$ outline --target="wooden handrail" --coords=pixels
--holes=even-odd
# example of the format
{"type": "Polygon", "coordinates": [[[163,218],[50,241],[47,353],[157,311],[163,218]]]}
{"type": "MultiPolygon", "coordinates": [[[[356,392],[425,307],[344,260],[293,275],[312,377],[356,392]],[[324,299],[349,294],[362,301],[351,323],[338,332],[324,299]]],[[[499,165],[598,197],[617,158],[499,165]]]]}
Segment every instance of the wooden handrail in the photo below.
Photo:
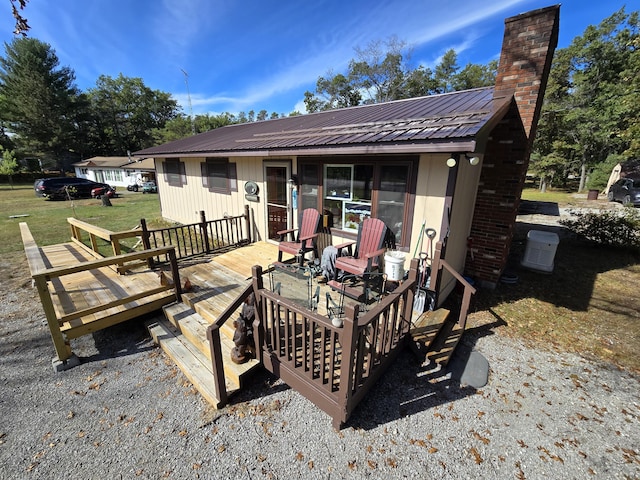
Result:
{"type": "Polygon", "coordinates": [[[19,227],[20,227],[21,235],[31,275],[35,275],[47,269],[47,266],[44,260],[44,257],[40,248],[36,243],[26,222],[20,222],[19,227]]]}
{"type": "Polygon", "coordinates": [[[433,287],[436,293],[436,304],[440,304],[438,299],[440,292],[440,283],[442,279],[442,271],[445,270],[451,274],[455,279],[463,285],[463,297],[457,324],[458,327],[464,329],[466,325],[467,316],[469,311],[472,295],[476,294],[476,289],[459,273],[445,260],[442,258],[443,246],[442,242],[437,242],[434,257],[432,261],[432,274],[435,279],[435,286],[433,287]]]}
{"type": "MultiPolygon", "coordinates": [[[[110,257],[81,263],[75,265],[49,268],[34,275],[34,278],[44,277],[47,280],[71,274],[108,266],[124,262],[145,259],[151,256],[167,254],[175,249],[172,247],[159,247],[159,248],[119,255],[114,257],[110,257]]],[[[177,282],[177,287],[179,287],[179,282],[177,282]]]]}
{"type": "MultiPolygon", "coordinates": [[[[109,230],[69,216],[67,220],[71,228],[71,240],[94,256],[99,258],[104,256],[99,251],[99,247],[96,239],[99,238],[110,243],[114,256],[118,256],[123,252],[120,243],[121,239],[136,237],[141,235],[140,230],[131,230],[118,232],[114,232],[109,230]],[[82,239],[82,233],[83,231],[89,234],[90,246],[85,245],[82,239]]],[[[120,274],[124,269],[124,263],[116,263],[116,269],[120,274]]]]}
{"type": "Polygon", "coordinates": [[[216,397],[222,406],[228,402],[228,394],[226,390],[226,384],[223,364],[221,342],[219,329],[233,314],[253,292],[253,285],[249,284],[239,295],[221,314],[214,323],[208,327],[206,335],[209,342],[209,346],[211,354],[212,368],[214,376],[214,388],[216,393],[216,397]]]}

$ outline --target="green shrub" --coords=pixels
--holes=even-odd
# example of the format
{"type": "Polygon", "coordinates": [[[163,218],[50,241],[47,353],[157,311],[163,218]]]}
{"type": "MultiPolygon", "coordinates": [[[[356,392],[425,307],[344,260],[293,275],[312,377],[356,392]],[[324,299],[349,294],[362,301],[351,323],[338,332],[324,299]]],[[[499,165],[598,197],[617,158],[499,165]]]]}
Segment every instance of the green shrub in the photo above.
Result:
{"type": "Polygon", "coordinates": [[[621,210],[598,212],[592,212],[570,211],[572,218],[560,220],[559,223],[569,228],[573,232],[586,239],[601,245],[636,249],[640,249],[640,214],[634,207],[626,207],[621,210]]]}

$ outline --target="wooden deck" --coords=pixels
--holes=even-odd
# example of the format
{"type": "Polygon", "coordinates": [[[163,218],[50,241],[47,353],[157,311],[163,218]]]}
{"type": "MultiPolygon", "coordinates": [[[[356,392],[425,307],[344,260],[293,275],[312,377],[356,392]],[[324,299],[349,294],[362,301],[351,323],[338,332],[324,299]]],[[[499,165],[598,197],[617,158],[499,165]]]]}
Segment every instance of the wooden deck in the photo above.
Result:
{"type": "Polygon", "coordinates": [[[422,344],[417,353],[428,354],[428,360],[446,364],[464,327],[452,330],[439,344],[434,341],[445,322],[446,312],[421,316],[418,322],[412,309],[417,263],[413,261],[408,281],[392,285],[392,292],[387,291],[366,305],[343,295],[326,284],[319,284],[310,271],[289,276],[289,268],[275,267],[279,248],[273,243],[257,242],[219,254],[204,254],[177,261],[171,246],[97,259],[95,252],[76,242],[39,248],[24,225],[23,239],[33,278],[43,302],[58,357],[63,364],[72,356],[70,340],[129,319],[162,309],[165,315],[152,317],[146,324],[153,338],[181,369],[207,401],[217,408],[226,404],[230,395],[239,390],[250,373],[259,365],[276,374],[331,415],[335,427],[339,429],[411,335],[414,346],[422,344]],[[256,357],[240,365],[231,362],[234,332],[233,321],[238,318],[242,304],[254,292],[256,296],[256,357]],[[333,306],[342,305],[340,326],[334,325],[329,317],[327,294],[333,301],[333,306]],[[168,262],[149,268],[147,262],[154,258],[167,258],[168,262]],[[312,311],[306,304],[311,295],[316,299],[312,311]],[[350,372],[343,380],[342,371],[350,372]],[[345,347],[351,352],[343,357],[345,347]]]}

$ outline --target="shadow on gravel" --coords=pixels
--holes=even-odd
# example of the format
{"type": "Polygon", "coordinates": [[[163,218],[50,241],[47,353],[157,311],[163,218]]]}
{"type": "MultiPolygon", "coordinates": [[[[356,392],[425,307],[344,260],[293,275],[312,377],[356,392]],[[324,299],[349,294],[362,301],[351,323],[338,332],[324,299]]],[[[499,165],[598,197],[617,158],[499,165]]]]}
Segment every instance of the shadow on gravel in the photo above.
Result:
{"type": "Polygon", "coordinates": [[[156,348],[144,325],[147,316],[142,316],[92,333],[91,336],[82,337],[86,343],[81,349],[78,349],[78,355],[82,363],[89,363],[119,357],[136,354],[152,350],[156,348]],[[88,354],[83,356],[85,350],[88,354]],[[88,353],[93,350],[95,353],[88,353]]]}
{"type": "Polygon", "coordinates": [[[460,375],[480,338],[494,334],[494,328],[505,325],[504,320],[497,318],[495,322],[467,329],[447,367],[441,368],[432,363],[421,365],[414,355],[407,349],[399,355],[398,360],[389,369],[353,413],[345,427],[368,430],[439,406],[446,405],[475,394],[477,389],[460,383],[460,375]]]}

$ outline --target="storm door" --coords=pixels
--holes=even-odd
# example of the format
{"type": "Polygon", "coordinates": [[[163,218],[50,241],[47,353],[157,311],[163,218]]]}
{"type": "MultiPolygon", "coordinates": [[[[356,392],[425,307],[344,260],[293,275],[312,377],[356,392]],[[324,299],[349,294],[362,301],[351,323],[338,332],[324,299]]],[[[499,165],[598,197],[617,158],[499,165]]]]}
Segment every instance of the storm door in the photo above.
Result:
{"type": "Polygon", "coordinates": [[[267,224],[268,238],[272,240],[279,240],[278,231],[290,228],[291,210],[289,199],[290,194],[289,189],[290,167],[289,163],[270,163],[265,165],[267,213],[267,224]]]}

